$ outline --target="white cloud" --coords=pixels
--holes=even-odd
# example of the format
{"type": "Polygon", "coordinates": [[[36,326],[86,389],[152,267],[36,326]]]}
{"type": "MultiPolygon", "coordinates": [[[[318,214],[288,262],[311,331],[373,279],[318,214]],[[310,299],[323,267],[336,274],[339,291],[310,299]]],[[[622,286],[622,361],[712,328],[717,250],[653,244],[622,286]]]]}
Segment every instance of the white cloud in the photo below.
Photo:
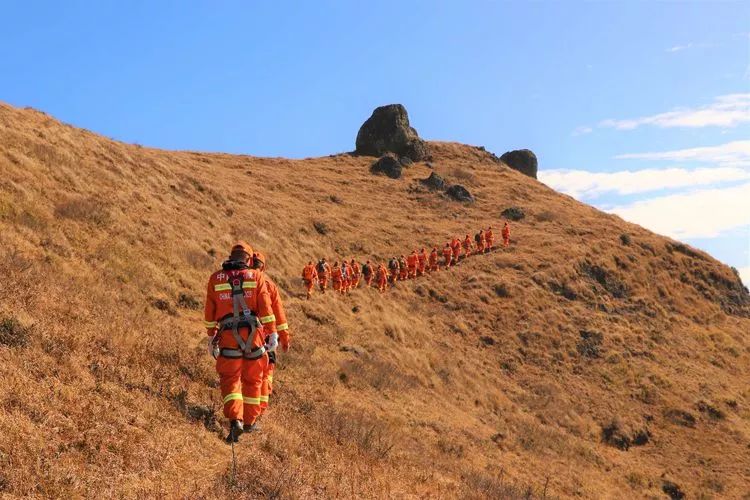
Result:
{"type": "Polygon", "coordinates": [[[694,161],[709,162],[723,167],[736,166],[750,166],[750,140],[739,140],[715,146],[701,147],[659,152],[632,153],[615,156],[616,159],[634,159],[657,160],[680,161],[694,161]]]}
{"type": "Polygon", "coordinates": [[[615,193],[621,195],[628,195],[666,189],[674,189],[713,185],[725,182],[750,180],[750,170],[730,167],[686,169],[683,168],[649,169],[633,171],[621,171],[609,173],[591,172],[580,170],[556,170],[540,171],[539,176],[542,182],[558,190],[580,199],[591,199],[607,193],[615,193]]]}
{"type": "Polygon", "coordinates": [[[599,126],[621,130],[631,130],[644,125],[649,125],[664,128],[682,127],[693,128],[713,126],[728,127],[734,127],[741,124],[750,122],[750,93],[738,93],[715,97],[713,104],[696,108],[684,108],[639,118],[618,120],[614,119],[608,119],[600,122],[599,126]]]}
{"type": "Polygon", "coordinates": [[[592,132],[593,130],[591,127],[587,126],[580,126],[575,129],[572,133],[573,136],[578,136],[587,134],[592,132]]]}
{"type": "Polygon", "coordinates": [[[628,205],[616,207],[608,211],[618,215],[627,220],[641,225],[651,230],[677,239],[700,238],[713,238],[726,231],[750,225],[750,181],[737,186],[699,190],[641,200],[628,205]]]}
{"type": "Polygon", "coordinates": [[[677,45],[670,48],[666,49],[666,51],[671,53],[678,52],[693,48],[704,48],[713,47],[715,44],[707,43],[698,43],[690,42],[683,45],[677,45]]]}

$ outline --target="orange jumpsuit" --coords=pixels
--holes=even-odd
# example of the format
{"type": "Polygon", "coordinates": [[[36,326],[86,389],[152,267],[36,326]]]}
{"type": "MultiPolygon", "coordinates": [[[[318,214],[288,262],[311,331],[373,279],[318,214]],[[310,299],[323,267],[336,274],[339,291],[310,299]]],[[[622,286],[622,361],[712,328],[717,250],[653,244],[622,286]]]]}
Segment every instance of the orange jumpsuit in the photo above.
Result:
{"type": "Polygon", "coordinates": [[[343,280],[342,267],[335,265],[332,269],[332,274],[331,274],[333,282],[333,288],[335,292],[339,292],[343,294],[344,293],[343,286],[343,280]]]}
{"type": "Polygon", "coordinates": [[[343,277],[342,282],[342,293],[346,293],[349,292],[351,285],[351,269],[348,264],[349,263],[344,262],[341,266],[342,276],[343,277]]]}
{"type": "Polygon", "coordinates": [[[427,261],[428,257],[424,250],[418,254],[417,273],[417,275],[420,276],[424,275],[427,265],[427,261]]]}
{"type": "MultiPolygon", "coordinates": [[[[267,279],[272,308],[276,321],[276,330],[279,336],[279,344],[285,352],[289,347],[291,338],[285,312],[278,289],[275,283],[269,279],[267,279]]],[[[263,382],[261,388],[260,405],[262,414],[268,406],[269,402],[269,397],[273,391],[273,377],[276,361],[276,352],[268,353],[269,361],[263,375],[263,382]]]]}
{"type": "Polygon", "coordinates": [[[366,285],[369,289],[375,276],[375,270],[371,264],[367,263],[363,267],[363,273],[365,280],[366,285]]]}
{"type": "Polygon", "coordinates": [[[438,253],[436,247],[435,249],[434,247],[429,256],[429,266],[428,268],[430,272],[433,272],[438,270],[438,253]]]}
{"type": "Polygon", "coordinates": [[[486,242],[485,235],[484,233],[481,229],[478,235],[477,248],[476,250],[478,254],[484,253],[486,242]]]}
{"type": "Polygon", "coordinates": [[[402,257],[399,261],[399,265],[400,271],[399,276],[399,280],[406,280],[408,277],[408,269],[406,259],[402,257]]]}
{"type": "Polygon", "coordinates": [[[510,238],[510,227],[508,223],[506,222],[502,230],[503,244],[504,248],[509,246],[510,238]]]}
{"type": "Polygon", "coordinates": [[[356,261],[352,264],[350,264],[351,274],[352,272],[351,283],[351,289],[357,288],[360,280],[361,272],[359,264],[356,261]]]}
{"type": "Polygon", "coordinates": [[[451,242],[452,256],[452,265],[454,265],[458,263],[459,258],[461,250],[461,243],[459,239],[458,238],[454,238],[451,242]]]}
{"type": "Polygon", "coordinates": [[[319,266],[317,271],[319,284],[319,287],[322,293],[326,292],[329,277],[332,275],[332,269],[330,265],[326,262],[321,269],[319,263],[318,266],[319,266]]]}
{"type": "Polygon", "coordinates": [[[465,257],[467,257],[471,255],[472,242],[470,236],[466,234],[466,237],[463,242],[463,248],[465,253],[465,257]]]}
{"type": "Polygon", "coordinates": [[[445,244],[447,245],[443,248],[443,256],[445,260],[444,264],[446,268],[450,266],[452,262],[452,256],[453,252],[449,244],[445,244]]]}
{"type": "Polygon", "coordinates": [[[392,261],[394,262],[389,262],[390,272],[390,279],[391,283],[395,283],[398,279],[399,275],[399,273],[401,269],[398,263],[398,261],[392,261]]]}
{"type": "Polygon", "coordinates": [[[415,278],[417,273],[418,257],[416,252],[412,252],[407,258],[408,278],[415,278]]]}
{"type": "Polygon", "coordinates": [[[489,252],[493,247],[494,243],[494,235],[491,229],[488,229],[485,233],[486,246],[485,251],[485,252],[489,252]]]}
{"type": "Polygon", "coordinates": [[[306,288],[308,300],[311,296],[316,281],[318,277],[317,272],[313,264],[308,264],[303,268],[302,275],[306,288]]]}
{"type": "Polygon", "coordinates": [[[377,284],[380,292],[385,292],[387,287],[388,275],[387,270],[383,264],[380,264],[377,270],[377,284]]]}
{"type": "MultiPolygon", "coordinates": [[[[204,325],[209,336],[213,335],[223,318],[231,317],[233,313],[232,284],[242,287],[245,304],[258,318],[261,324],[250,338],[248,327],[239,327],[238,333],[242,341],[250,343],[252,351],[256,351],[264,345],[266,336],[277,330],[267,279],[261,271],[239,266],[225,266],[226,268],[213,273],[208,281],[204,317],[204,325]]],[[[222,351],[216,361],[216,369],[219,374],[224,416],[231,420],[244,420],[245,425],[252,425],[261,412],[260,400],[264,373],[268,363],[268,355],[264,353],[255,359],[231,358],[224,355],[224,349],[238,350],[239,346],[234,337],[232,330],[228,329],[218,333],[218,344],[222,351]]]]}

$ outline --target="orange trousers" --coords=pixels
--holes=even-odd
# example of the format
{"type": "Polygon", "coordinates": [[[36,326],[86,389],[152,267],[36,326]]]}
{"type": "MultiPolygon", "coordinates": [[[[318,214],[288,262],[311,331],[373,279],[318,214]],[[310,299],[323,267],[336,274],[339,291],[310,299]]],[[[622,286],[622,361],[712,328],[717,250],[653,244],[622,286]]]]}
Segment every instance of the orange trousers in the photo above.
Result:
{"type": "Polygon", "coordinates": [[[503,245],[504,247],[508,247],[509,246],[510,238],[509,236],[503,238],[503,245]]]}
{"type": "Polygon", "coordinates": [[[458,263],[460,256],[460,250],[456,251],[457,250],[454,250],[452,260],[452,265],[454,265],[458,263]]]}
{"type": "Polygon", "coordinates": [[[365,281],[366,285],[368,288],[371,287],[373,279],[373,276],[371,275],[365,277],[365,281]]]}
{"type": "Polygon", "coordinates": [[[387,287],[387,280],[385,279],[379,279],[378,282],[378,287],[380,292],[385,292],[387,287]]]}
{"type": "Polygon", "coordinates": [[[408,277],[408,271],[406,268],[402,268],[399,273],[399,280],[406,280],[408,277]]]}
{"type": "Polygon", "coordinates": [[[411,279],[411,278],[415,278],[417,274],[417,270],[416,266],[409,266],[408,269],[408,278],[411,279]]]}
{"type": "Polygon", "coordinates": [[[264,374],[268,364],[268,356],[265,354],[256,360],[236,359],[230,359],[220,356],[216,361],[216,369],[220,377],[220,388],[223,401],[223,413],[226,418],[232,420],[242,420],[247,425],[252,425],[262,412],[261,405],[261,399],[264,374]]]}
{"type": "Polygon", "coordinates": [[[360,276],[358,275],[354,275],[351,282],[351,289],[354,289],[358,287],[360,280],[360,276]]]}
{"type": "Polygon", "coordinates": [[[350,289],[351,284],[349,279],[345,279],[342,283],[342,291],[341,289],[342,294],[343,294],[347,293],[350,289]]]}
{"type": "Polygon", "coordinates": [[[417,276],[421,276],[425,274],[426,266],[427,265],[421,264],[417,266],[417,276]]]}
{"type": "Polygon", "coordinates": [[[487,242],[486,246],[485,251],[486,252],[490,251],[493,247],[494,243],[494,239],[488,239],[487,242]]]}
{"type": "Polygon", "coordinates": [[[324,293],[325,293],[326,288],[327,290],[328,278],[326,277],[320,277],[319,280],[319,287],[321,292],[324,293]]]}
{"type": "Polygon", "coordinates": [[[305,280],[305,285],[308,299],[312,294],[312,292],[314,288],[314,281],[312,280],[305,280]]]}
{"type": "Polygon", "coordinates": [[[273,377],[275,366],[275,362],[271,362],[269,358],[269,362],[266,369],[263,374],[263,381],[261,389],[260,403],[261,409],[261,414],[265,412],[268,407],[269,403],[269,398],[273,391],[273,377]]]}
{"type": "Polygon", "coordinates": [[[390,273],[390,279],[392,283],[394,283],[398,280],[399,274],[399,270],[397,269],[392,269],[390,273]]]}
{"type": "Polygon", "coordinates": [[[438,262],[436,259],[435,261],[431,262],[429,266],[429,271],[432,272],[438,271],[439,267],[438,262]]]}

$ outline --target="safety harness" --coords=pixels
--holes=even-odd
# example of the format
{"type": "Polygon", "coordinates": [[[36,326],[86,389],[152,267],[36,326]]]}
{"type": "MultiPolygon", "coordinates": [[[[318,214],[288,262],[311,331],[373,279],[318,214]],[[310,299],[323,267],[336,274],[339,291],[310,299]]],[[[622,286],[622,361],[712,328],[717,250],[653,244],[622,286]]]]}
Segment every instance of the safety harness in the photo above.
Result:
{"type": "Polygon", "coordinates": [[[244,277],[242,272],[237,276],[229,276],[228,283],[231,288],[232,299],[233,303],[233,314],[227,315],[220,319],[218,327],[218,331],[230,330],[240,349],[226,348],[220,348],[220,355],[226,358],[233,359],[237,359],[244,358],[250,360],[254,360],[260,358],[266,352],[265,345],[253,350],[252,347],[252,341],[256,329],[260,326],[260,322],[258,318],[247,306],[244,295],[244,277]],[[239,331],[240,328],[248,328],[248,333],[247,342],[243,341],[239,331]]]}

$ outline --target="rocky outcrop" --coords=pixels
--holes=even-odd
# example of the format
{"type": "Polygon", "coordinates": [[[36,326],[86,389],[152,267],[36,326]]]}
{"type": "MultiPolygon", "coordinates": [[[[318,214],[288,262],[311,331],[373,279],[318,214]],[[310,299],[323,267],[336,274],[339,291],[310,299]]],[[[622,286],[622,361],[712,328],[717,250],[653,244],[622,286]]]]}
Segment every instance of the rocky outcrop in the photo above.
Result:
{"type": "Polygon", "coordinates": [[[538,162],[536,155],[531,150],[525,149],[506,152],[500,158],[500,160],[511,168],[535,179],[537,178],[538,162]]]}
{"type": "Polygon", "coordinates": [[[457,201],[466,202],[475,202],[474,198],[468,190],[464,186],[456,184],[451,186],[446,190],[446,194],[450,197],[457,201]]]}
{"type": "Polygon", "coordinates": [[[388,152],[393,153],[401,157],[407,157],[414,161],[421,161],[427,159],[429,155],[427,145],[418,135],[416,130],[410,126],[408,114],[404,106],[400,104],[392,104],[376,108],[371,115],[360,128],[356,140],[356,154],[371,156],[380,156],[388,152]]]}
{"type": "Polygon", "coordinates": [[[435,191],[441,191],[445,189],[446,185],[445,180],[441,176],[434,172],[432,172],[429,177],[420,181],[424,185],[429,189],[435,191]]]}
{"type": "Polygon", "coordinates": [[[383,174],[393,179],[397,179],[401,177],[402,171],[402,164],[396,156],[392,154],[386,154],[372,164],[370,169],[373,174],[383,174]]]}

